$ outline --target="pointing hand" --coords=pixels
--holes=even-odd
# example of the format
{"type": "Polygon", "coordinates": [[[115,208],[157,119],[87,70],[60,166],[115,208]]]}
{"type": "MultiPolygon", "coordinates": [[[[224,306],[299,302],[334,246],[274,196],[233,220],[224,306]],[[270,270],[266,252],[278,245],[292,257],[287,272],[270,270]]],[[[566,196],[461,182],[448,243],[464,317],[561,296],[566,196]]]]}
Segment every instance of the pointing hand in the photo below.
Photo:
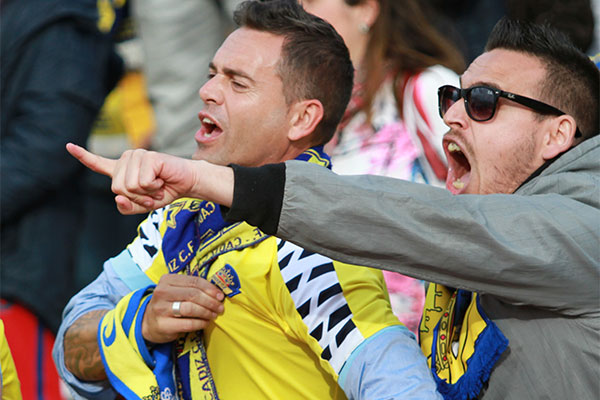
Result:
{"type": "Polygon", "coordinates": [[[145,213],[164,206],[181,197],[190,196],[192,187],[196,184],[195,165],[199,161],[193,161],[164,154],[140,149],[126,151],[118,160],[109,159],[92,153],[77,145],[70,143],[66,146],[68,152],[91,170],[103,174],[112,178],[112,190],[116,195],[115,200],[119,211],[123,214],[145,213]]]}

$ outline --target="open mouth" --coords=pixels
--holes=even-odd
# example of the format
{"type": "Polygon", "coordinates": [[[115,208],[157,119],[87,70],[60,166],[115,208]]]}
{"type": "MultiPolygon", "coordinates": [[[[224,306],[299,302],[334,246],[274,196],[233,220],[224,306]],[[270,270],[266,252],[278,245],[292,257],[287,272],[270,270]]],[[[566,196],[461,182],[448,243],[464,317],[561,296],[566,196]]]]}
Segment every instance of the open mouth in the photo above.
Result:
{"type": "Polygon", "coordinates": [[[200,142],[205,142],[215,138],[224,132],[217,122],[210,117],[205,115],[198,115],[201,122],[201,127],[195,135],[195,139],[200,142]]]}
{"type": "Polygon", "coordinates": [[[444,147],[448,162],[448,172],[446,182],[446,187],[454,194],[459,194],[464,192],[469,183],[471,175],[471,166],[467,158],[458,144],[454,141],[446,140],[444,147]]]}

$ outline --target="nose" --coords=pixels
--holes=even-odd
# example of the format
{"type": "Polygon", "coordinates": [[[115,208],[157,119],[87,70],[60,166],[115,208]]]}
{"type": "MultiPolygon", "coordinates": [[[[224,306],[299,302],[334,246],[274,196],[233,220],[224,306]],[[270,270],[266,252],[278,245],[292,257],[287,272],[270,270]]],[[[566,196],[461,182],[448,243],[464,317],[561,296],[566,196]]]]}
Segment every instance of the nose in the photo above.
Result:
{"type": "Polygon", "coordinates": [[[199,94],[201,98],[205,104],[211,103],[220,104],[223,102],[222,80],[218,78],[218,75],[213,75],[199,90],[199,94]]]}
{"type": "Polygon", "coordinates": [[[449,127],[453,129],[459,128],[463,129],[467,128],[469,120],[468,114],[466,112],[466,105],[463,99],[461,98],[453,104],[448,109],[444,115],[443,120],[445,124],[449,127]]]}

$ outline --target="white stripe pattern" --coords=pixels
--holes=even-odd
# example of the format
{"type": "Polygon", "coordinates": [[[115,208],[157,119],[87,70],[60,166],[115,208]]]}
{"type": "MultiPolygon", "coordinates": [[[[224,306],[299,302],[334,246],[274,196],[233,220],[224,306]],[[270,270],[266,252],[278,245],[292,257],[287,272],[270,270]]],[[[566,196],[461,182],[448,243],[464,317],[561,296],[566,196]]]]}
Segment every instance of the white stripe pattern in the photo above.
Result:
{"type": "Polygon", "coordinates": [[[352,321],[352,315],[342,290],[331,259],[315,253],[309,252],[298,246],[278,239],[278,259],[281,273],[297,309],[307,327],[310,334],[316,339],[323,350],[321,357],[329,362],[337,374],[351,353],[365,339],[352,321]]]}
{"type": "Polygon", "coordinates": [[[150,268],[155,258],[161,249],[162,239],[160,232],[160,227],[163,222],[165,214],[165,209],[161,208],[152,212],[147,219],[142,222],[138,228],[139,233],[135,240],[127,247],[134,262],[144,271],[150,268]]]}

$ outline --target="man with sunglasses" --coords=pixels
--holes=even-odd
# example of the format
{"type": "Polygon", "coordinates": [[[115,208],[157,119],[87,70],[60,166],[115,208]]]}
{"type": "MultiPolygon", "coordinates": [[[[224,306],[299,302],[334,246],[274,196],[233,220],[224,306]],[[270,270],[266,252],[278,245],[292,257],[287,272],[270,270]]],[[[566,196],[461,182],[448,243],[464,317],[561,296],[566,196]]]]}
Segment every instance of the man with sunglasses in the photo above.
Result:
{"type": "MultiPolygon", "coordinates": [[[[129,186],[115,185],[118,207],[122,213],[142,212],[164,205],[180,195],[207,198],[231,208],[223,210],[227,220],[243,220],[311,250],[347,262],[392,270],[431,282],[420,328],[420,341],[440,391],[446,398],[523,399],[598,399],[600,376],[600,200],[599,73],[593,63],[564,37],[549,28],[501,20],[490,36],[485,53],[474,61],[461,78],[462,89],[447,87],[440,88],[440,113],[450,129],[443,141],[449,164],[447,190],[376,176],[339,176],[325,169],[291,161],[257,168],[222,167],[202,162],[187,162],[155,154],[146,155],[156,166],[153,179],[136,182],[136,170],[131,172],[129,186]]],[[[123,171],[123,164],[82,152],[77,157],[89,167],[112,176],[123,171]]]]}

